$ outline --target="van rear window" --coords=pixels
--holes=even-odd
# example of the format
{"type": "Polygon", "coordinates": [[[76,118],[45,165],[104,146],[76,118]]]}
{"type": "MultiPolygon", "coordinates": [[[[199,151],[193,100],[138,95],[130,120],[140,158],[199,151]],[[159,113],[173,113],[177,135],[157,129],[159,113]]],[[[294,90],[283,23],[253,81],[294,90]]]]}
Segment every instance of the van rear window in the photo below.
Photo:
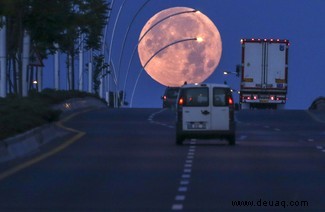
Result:
{"type": "Polygon", "coordinates": [[[229,90],[230,89],[223,88],[219,88],[215,87],[214,89],[213,87],[213,106],[224,106],[228,105],[228,101],[227,100],[228,96],[232,95],[231,94],[229,90]]]}
{"type": "Polygon", "coordinates": [[[183,89],[181,93],[181,97],[182,97],[184,101],[183,106],[207,106],[209,105],[209,101],[208,88],[185,88],[187,89],[183,89]]]}

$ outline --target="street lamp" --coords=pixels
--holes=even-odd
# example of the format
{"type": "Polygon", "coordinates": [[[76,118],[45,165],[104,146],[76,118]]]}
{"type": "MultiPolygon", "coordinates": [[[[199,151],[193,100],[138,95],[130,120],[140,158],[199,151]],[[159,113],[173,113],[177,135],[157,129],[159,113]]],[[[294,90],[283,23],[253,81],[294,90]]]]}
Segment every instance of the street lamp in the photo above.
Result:
{"type": "Polygon", "coordinates": [[[241,65],[236,65],[236,71],[235,72],[231,71],[224,71],[223,74],[226,75],[233,74],[237,76],[238,78],[241,73],[241,69],[242,71],[241,65]]]}
{"type": "Polygon", "coordinates": [[[144,37],[147,33],[151,31],[151,29],[152,29],[159,24],[164,21],[172,17],[177,16],[182,14],[191,13],[200,12],[197,10],[188,10],[186,11],[185,11],[174,13],[170,15],[163,18],[154,24],[142,35],[137,44],[134,48],[132,52],[131,57],[129,61],[126,73],[123,89],[124,92],[126,92],[126,87],[128,76],[130,70],[131,64],[133,60],[135,53],[137,49],[137,48],[144,37]]]}
{"type": "Polygon", "coordinates": [[[125,33],[123,41],[122,40],[122,45],[119,58],[118,66],[117,73],[118,71],[118,76],[117,81],[119,82],[121,66],[122,62],[122,57],[124,52],[126,41],[127,38],[131,27],[136,18],[142,10],[151,0],[146,0],[148,1],[145,1],[142,5],[137,11],[133,17],[127,28],[126,33],[125,33]]]}
{"type": "Polygon", "coordinates": [[[161,52],[167,48],[178,43],[189,41],[194,41],[201,42],[204,40],[200,37],[195,37],[193,38],[187,38],[175,41],[163,47],[153,54],[144,65],[141,69],[136,80],[135,85],[132,92],[130,103],[130,107],[132,107],[133,101],[135,90],[137,86],[139,79],[143,71],[152,59],[161,52]]]}
{"type": "Polygon", "coordinates": [[[237,75],[238,73],[237,72],[225,71],[222,73],[225,75],[233,74],[237,75]]]}

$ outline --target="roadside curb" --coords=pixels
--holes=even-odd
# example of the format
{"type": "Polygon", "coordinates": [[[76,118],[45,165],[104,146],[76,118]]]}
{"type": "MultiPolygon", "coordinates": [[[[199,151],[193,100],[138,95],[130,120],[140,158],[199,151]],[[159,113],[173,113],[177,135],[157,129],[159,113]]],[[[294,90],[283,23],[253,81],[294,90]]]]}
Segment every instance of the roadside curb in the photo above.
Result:
{"type": "Polygon", "coordinates": [[[80,98],[70,99],[60,104],[54,106],[53,108],[62,110],[62,113],[58,122],[47,124],[33,129],[18,135],[0,141],[0,163],[24,156],[37,150],[43,145],[48,143],[54,140],[59,139],[66,137],[70,137],[74,134],[79,132],[78,131],[63,126],[62,123],[66,121],[66,117],[77,115],[81,112],[86,111],[102,108],[108,108],[104,103],[97,99],[89,97],[86,98],[80,98]]]}
{"type": "Polygon", "coordinates": [[[19,157],[21,157],[37,149],[41,146],[55,139],[62,138],[72,133],[70,132],[58,127],[55,123],[50,123],[52,124],[47,124],[28,131],[24,133],[18,135],[4,140],[0,142],[0,162],[7,161],[19,157]]]}
{"type": "Polygon", "coordinates": [[[325,123],[325,111],[323,110],[307,110],[307,113],[316,121],[321,123],[325,123]]]}

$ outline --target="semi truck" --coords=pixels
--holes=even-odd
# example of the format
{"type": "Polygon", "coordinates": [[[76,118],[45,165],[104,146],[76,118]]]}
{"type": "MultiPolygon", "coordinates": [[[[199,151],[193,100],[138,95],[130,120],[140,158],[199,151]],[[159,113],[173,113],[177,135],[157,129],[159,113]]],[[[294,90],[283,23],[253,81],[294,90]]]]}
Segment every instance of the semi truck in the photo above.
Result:
{"type": "Polygon", "coordinates": [[[285,39],[241,39],[242,53],[241,64],[240,69],[241,73],[240,88],[240,103],[241,109],[283,109],[287,100],[288,78],[288,56],[289,40],[285,39]]]}

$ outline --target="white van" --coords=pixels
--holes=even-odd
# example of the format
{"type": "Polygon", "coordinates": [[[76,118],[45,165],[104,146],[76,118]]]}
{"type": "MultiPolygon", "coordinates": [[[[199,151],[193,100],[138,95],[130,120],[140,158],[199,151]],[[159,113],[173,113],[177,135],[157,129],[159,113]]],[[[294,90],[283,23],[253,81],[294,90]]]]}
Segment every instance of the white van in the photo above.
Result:
{"type": "Polygon", "coordinates": [[[229,142],[230,145],[235,145],[235,131],[234,108],[234,103],[231,90],[228,85],[220,84],[186,84],[181,87],[179,93],[177,101],[177,108],[176,133],[176,144],[181,145],[186,138],[205,138],[209,139],[214,138],[226,138],[229,142]]]}

